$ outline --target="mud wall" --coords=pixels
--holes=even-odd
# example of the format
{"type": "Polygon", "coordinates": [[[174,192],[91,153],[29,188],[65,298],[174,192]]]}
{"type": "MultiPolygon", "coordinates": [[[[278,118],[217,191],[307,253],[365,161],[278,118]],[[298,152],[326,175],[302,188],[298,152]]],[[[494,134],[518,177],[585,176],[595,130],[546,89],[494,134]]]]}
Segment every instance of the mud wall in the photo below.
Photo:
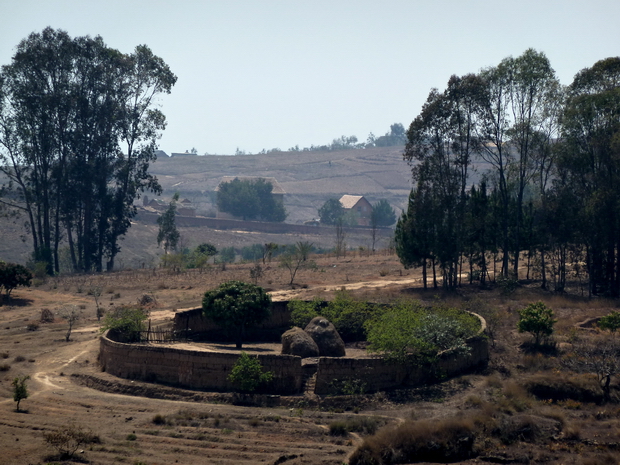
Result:
{"type": "MultiPolygon", "coordinates": [[[[254,231],[277,234],[301,234],[334,236],[334,226],[318,226],[298,224],[266,222],[237,220],[220,218],[213,218],[190,216],[182,216],[178,215],[175,219],[177,227],[205,227],[218,230],[237,230],[254,231]]],[[[156,213],[140,210],[138,214],[138,219],[146,223],[151,223],[155,224],[159,215],[156,213]]],[[[379,227],[376,231],[377,237],[388,238],[392,237],[394,231],[390,228],[384,227],[379,227]]],[[[344,231],[351,234],[362,231],[367,231],[370,236],[371,228],[361,227],[346,227],[344,231]]]]}
{"type": "MultiPolygon", "coordinates": [[[[176,313],[174,317],[173,326],[174,331],[186,333],[190,337],[195,336],[205,340],[221,341],[226,339],[226,333],[210,319],[203,316],[202,308],[194,309],[176,313]]],[[[291,324],[290,317],[290,313],[287,309],[288,301],[278,301],[272,302],[270,318],[255,327],[246,329],[246,340],[280,341],[280,335],[290,328],[291,324]]]]}
{"type": "MultiPolygon", "coordinates": [[[[195,389],[222,391],[232,390],[233,386],[227,378],[239,355],[235,353],[197,351],[145,344],[129,344],[112,341],[107,334],[101,337],[99,361],[104,371],[123,378],[157,382],[195,389]]],[[[425,368],[391,362],[379,357],[372,358],[320,357],[318,361],[314,393],[321,395],[336,393],[333,385],[339,381],[358,380],[364,384],[366,392],[418,386],[433,380],[452,377],[487,364],[489,356],[488,340],[484,335],[486,324],[483,318],[476,314],[480,318],[482,327],[478,335],[469,339],[466,344],[471,348],[467,352],[448,350],[439,354],[437,363],[433,364],[432,372],[425,368]]],[[[265,354],[258,357],[265,371],[271,371],[275,378],[268,391],[274,394],[297,394],[303,390],[304,377],[300,357],[276,354],[265,354]]]]}
{"type": "Polygon", "coordinates": [[[488,340],[484,337],[477,337],[469,340],[468,345],[471,350],[467,353],[448,351],[439,354],[439,359],[432,367],[432,372],[423,367],[392,362],[379,358],[352,358],[320,357],[318,363],[315,393],[321,395],[338,393],[333,386],[339,382],[350,380],[358,380],[362,382],[366,392],[373,392],[398,388],[416,387],[436,379],[449,378],[470,371],[477,367],[486,365],[488,361],[488,340]]]}
{"type": "MultiPolygon", "coordinates": [[[[238,354],[198,351],[142,344],[129,344],[117,342],[108,338],[106,333],[100,339],[100,348],[99,361],[103,370],[113,375],[127,379],[136,379],[195,389],[222,391],[234,390],[234,388],[227,378],[238,358],[238,354]]],[[[264,369],[273,373],[274,378],[269,391],[276,394],[293,394],[301,391],[302,381],[301,357],[288,355],[265,354],[258,357],[264,369]]]]}

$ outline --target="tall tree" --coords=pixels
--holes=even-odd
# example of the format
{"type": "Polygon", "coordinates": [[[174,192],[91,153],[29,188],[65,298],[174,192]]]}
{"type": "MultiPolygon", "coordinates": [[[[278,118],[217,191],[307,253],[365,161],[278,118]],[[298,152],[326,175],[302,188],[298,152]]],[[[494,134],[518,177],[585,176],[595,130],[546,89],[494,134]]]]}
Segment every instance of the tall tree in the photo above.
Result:
{"type": "Polygon", "coordinates": [[[157,221],[159,228],[157,239],[158,246],[163,243],[165,255],[171,250],[175,250],[180,238],[180,234],[177,228],[175,219],[176,215],[176,203],[179,198],[179,194],[175,193],[168,207],[163,214],[158,217],[157,221]]]}
{"type": "Polygon", "coordinates": [[[620,295],[620,123],[620,57],[602,60],[578,73],[568,90],[568,97],[562,120],[562,138],[561,151],[558,161],[558,188],[572,193],[574,201],[572,208],[579,218],[578,229],[580,242],[584,243],[587,253],[586,261],[589,277],[589,293],[594,294],[620,295]]]}
{"type": "Polygon", "coordinates": [[[125,55],[106,46],[101,37],[80,37],[73,39],[64,31],[47,28],[40,33],[34,33],[20,43],[11,64],[3,67],[0,79],[0,141],[2,148],[0,168],[7,176],[15,192],[8,202],[27,213],[35,259],[47,262],[51,271],[59,271],[58,250],[61,241],[66,240],[70,247],[74,268],[83,271],[102,271],[104,258],[110,270],[119,251],[118,238],[128,230],[130,219],[136,212],[132,202],[144,188],[159,192],[159,184],[147,172],[150,161],[154,160],[155,142],[165,125],[164,116],[154,107],[156,95],[169,92],[177,79],[162,60],[151,53],[147,46],[139,46],[133,55],[125,55]]]}
{"type": "Polygon", "coordinates": [[[524,197],[527,187],[532,181],[538,168],[545,168],[536,163],[536,155],[543,156],[546,149],[542,131],[553,126],[553,121],[549,121],[557,116],[553,111],[557,101],[559,83],[545,54],[528,48],[521,56],[504,60],[509,73],[512,125],[508,133],[510,137],[510,145],[514,153],[512,172],[516,173],[515,180],[516,191],[515,220],[513,231],[514,258],[513,269],[514,276],[518,277],[519,258],[522,247],[524,204],[524,197]]]}

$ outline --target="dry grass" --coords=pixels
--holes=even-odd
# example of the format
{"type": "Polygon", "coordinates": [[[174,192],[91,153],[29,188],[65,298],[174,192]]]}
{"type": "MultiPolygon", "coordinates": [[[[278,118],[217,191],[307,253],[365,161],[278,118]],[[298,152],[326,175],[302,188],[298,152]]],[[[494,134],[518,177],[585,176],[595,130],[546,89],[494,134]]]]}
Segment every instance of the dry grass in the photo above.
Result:
{"type": "Polygon", "coordinates": [[[453,462],[471,458],[474,454],[473,446],[476,436],[473,421],[466,419],[447,419],[436,421],[409,421],[396,428],[388,428],[365,440],[352,456],[349,462],[350,465],[368,465],[427,461],[434,462],[453,462]]]}

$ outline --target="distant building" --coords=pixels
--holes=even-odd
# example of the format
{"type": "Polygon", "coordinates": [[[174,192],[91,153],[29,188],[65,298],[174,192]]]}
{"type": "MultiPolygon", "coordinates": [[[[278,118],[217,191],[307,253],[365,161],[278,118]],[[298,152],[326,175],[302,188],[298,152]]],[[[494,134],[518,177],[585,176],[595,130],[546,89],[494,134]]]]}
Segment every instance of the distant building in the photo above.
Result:
{"type": "Polygon", "coordinates": [[[184,156],[182,157],[189,156],[197,156],[197,154],[189,152],[184,152],[182,153],[172,153],[171,152],[170,157],[179,157],[184,156]]]}
{"type": "MultiPolygon", "coordinates": [[[[146,210],[161,212],[166,210],[170,203],[161,199],[149,199],[146,195],[143,198],[143,205],[146,210]]],[[[177,207],[176,211],[177,215],[182,216],[187,216],[196,217],[196,210],[191,201],[186,198],[177,203],[177,207]]]]}
{"type": "Polygon", "coordinates": [[[181,216],[187,216],[196,217],[196,210],[192,203],[189,199],[185,198],[179,202],[178,201],[177,208],[177,214],[181,216]]]}
{"type": "Polygon", "coordinates": [[[372,210],[372,205],[366,200],[364,196],[352,195],[344,195],[340,198],[340,202],[346,212],[353,212],[354,215],[359,226],[370,226],[370,218],[372,210]]]}

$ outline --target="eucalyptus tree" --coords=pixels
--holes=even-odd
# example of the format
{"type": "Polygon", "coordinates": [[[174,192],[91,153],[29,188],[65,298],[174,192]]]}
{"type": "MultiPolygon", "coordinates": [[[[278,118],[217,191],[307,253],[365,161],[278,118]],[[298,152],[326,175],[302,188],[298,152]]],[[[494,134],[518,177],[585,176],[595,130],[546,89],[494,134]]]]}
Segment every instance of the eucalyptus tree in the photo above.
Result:
{"type": "Polygon", "coordinates": [[[542,53],[529,48],[521,56],[504,60],[509,73],[510,91],[511,127],[508,133],[510,140],[510,146],[514,153],[512,173],[515,173],[516,202],[515,207],[515,223],[513,227],[513,237],[514,257],[513,270],[514,276],[518,277],[519,256],[522,248],[523,238],[524,194],[536,175],[537,169],[545,169],[548,165],[544,159],[547,155],[549,132],[557,119],[557,113],[553,112],[557,108],[559,83],[547,57],[542,53]],[[542,167],[537,162],[537,156],[542,157],[542,167]],[[543,135],[543,129],[548,132],[543,135]]]}
{"type": "Polygon", "coordinates": [[[561,151],[558,161],[558,188],[572,194],[574,200],[572,210],[579,220],[577,227],[580,242],[584,245],[587,253],[586,261],[589,277],[589,293],[620,296],[620,56],[597,61],[594,65],[579,72],[568,89],[568,96],[562,120],[562,138],[561,151]]]}
{"type": "Polygon", "coordinates": [[[170,91],[177,79],[166,64],[145,46],[137,47],[135,53],[127,55],[106,46],[101,37],[78,37],[73,39],[64,31],[47,28],[40,33],[33,33],[19,44],[11,64],[3,66],[0,78],[0,141],[2,145],[0,168],[8,178],[14,193],[3,200],[27,213],[35,259],[48,262],[50,271],[59,271],[58,248],[63,239],[68,243],[74,268],[81,271],[102,271],[104,259],[109,270],[113,267],[114,258],[119,251],[118,238],[126,232],[136,212],[133,201],[143,189],[160,192],[159,184],[148,172],[149,163],[155,159],[156,140],[165,126],[165,117],[155,106],[157,96],[170,91]]]}
{"type": "Polygon", "coordinates": [[[412,166],[412,173],[414,181],[425,178],[425,185],[433,191],[432,197],[439,203],[434,208],[439,214],[435,215],[437,223],[438,234],[442,239],[435,249],[439,262],[444,274],[444,286],[453,287],[457,285],[464,238],[464,218],[466,202],[466,190],[469,183],[469,172],[478,144],[473,132],[483,82],[473,74],[462,77],[452,76],[445,91],[441,93],[435,89],[431,91],[420,113],[411,124],[407,133],[407,142],[403,156],[412,166]]]}
{"type": "Polygon", "coordinates": [[[425,290],[428,286],[428,267],[432,267],[433,277],[433,286],[437,287],[435,268],[435,256],[434,252],[438,238],[435,218],[436,204],[423,177],[418,180],[417,186],[410,192],[407,209],[402,213],[397,222],[394,235],[396,252],[403,266],[407,269],[417,266],[422,266],[423,285],[425,290]]]}

